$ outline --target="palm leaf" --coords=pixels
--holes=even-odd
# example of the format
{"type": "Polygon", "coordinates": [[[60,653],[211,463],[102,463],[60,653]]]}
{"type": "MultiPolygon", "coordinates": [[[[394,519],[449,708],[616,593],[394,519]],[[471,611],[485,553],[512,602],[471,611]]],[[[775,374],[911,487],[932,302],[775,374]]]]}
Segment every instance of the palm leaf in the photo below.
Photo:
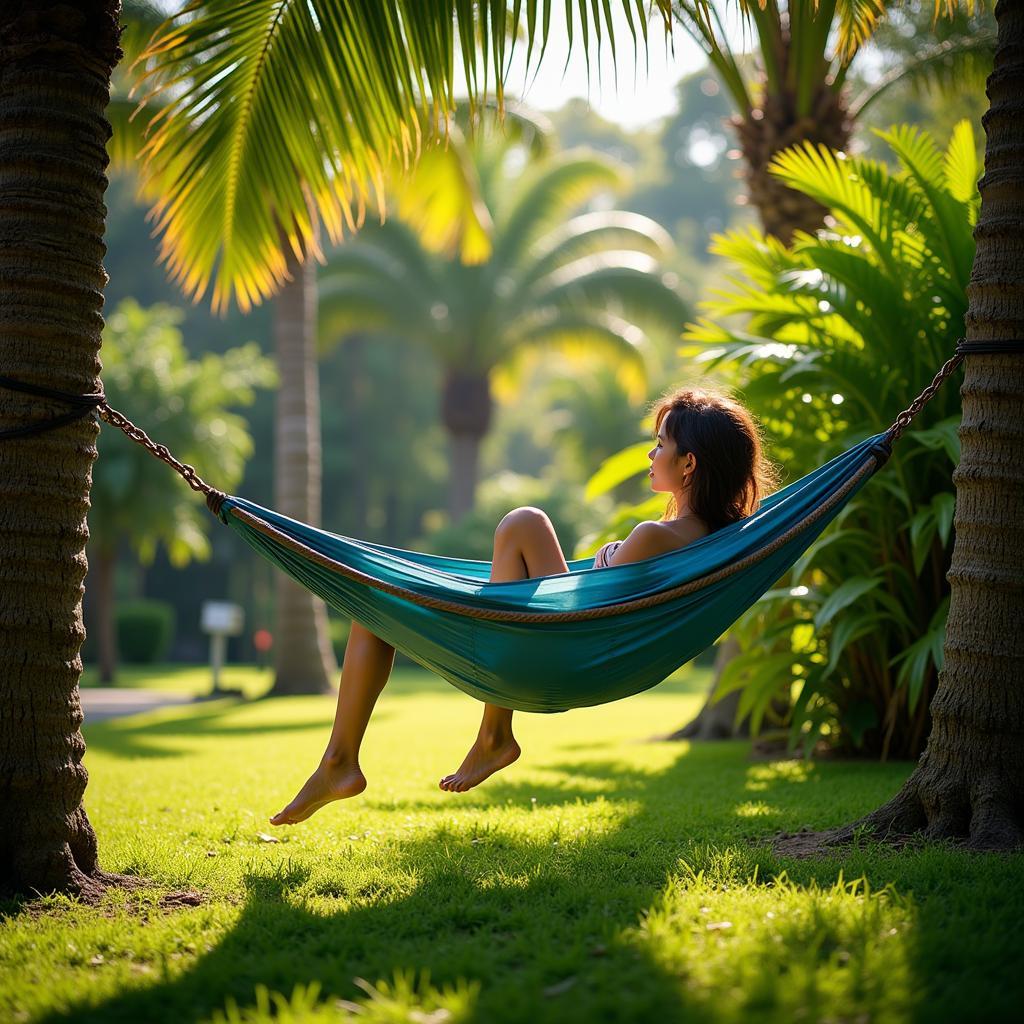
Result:
{"type": "Polygon", "coordinates": [[[528,273],[520,278],[517,285],[518,290],[526,290],[538,280],[562,265],[589,253],[615,248],[635,251],[663,260],[673,249],[672,238],[659,223],[639,214],[625,211],[597,211],[575,217],[538,240],[531,252],[531,261],[528,273]]]}
{"type": "Polygon", "coordinates": [[[995,47],[995,33],[987,28],[973,30],[967,34],[933,44],[908,60],[902,61],[869,89],[859,95],[850,108],[850,119],[856,122],[860,120],[868,108],[881,96],[898,84],[908,84],[917,91],[933,87],[945,90],[959,89],[964,90],[983,89],[991,70],[995,47]]]}
{"type": "Polygon", "coordinates": [[[515,325],[498,352],[498,360],[507,360],[518,351],[534,348],[560,352],[575,361],[593,361],[595,357],[615,366],[621,381],[633,401],[643,399],[648,384],[647,367],[642,348],[646,340],[642,330],[627,321],[600,310],[562,309],[554,307],[533,315],[524,323],[515,325]]]}
{"type": "Polygon", "coordinates": [[[978,192],[978,180],[982,169],[978,161],[973,130],[970,121],[965,118],[955,125],[943,162],[944,179],[946,190],[959,202],[966,203],[975,199],[978,192]]]}
{"type": "MultiPolygon", "coordinates": [[[[163,196],[153,211],[164,263],[187,295],[197,299],[212,288],[214,307],[222,311],[233,299],[244,309],[274,293],[285,278],[285,250],[316,253],[315,220],[320,217],[334,243],[360,222],[368,205],[382,205],[382,175],[389,161],[411,162],[420,152],[420,117],[443,126],[455,105],[456,60],[460,65],[473,103],[487,90],[478,73],[476,41],[494,65],[494,90],[501,105],[502,81],[515,39],[508,41],[505,3],[435,2],[396,0],[193,0],[182,13],[166,21],[145,52],[147,99],[166,98],[144,152],[144,176],[163,196]]],[[[547,35],[549,0],[542,19],[532,18],[526,34],[531,53],[536,32],[547,35]]],[[[608,8],[594,13],[610,41],[615,42],[608,8]]],[[[575,12],[589,14],[587,0],[576,0],[575,12]]],[[[662,16],[669,19],[668,0],[658,0],[662,16]]]]}
{"type": "Polygon", "coordinates": [[[937,228],[937,244],[941,249],[942,260],[953,271],[954,281],[966,289],[973,260],[973,247],[962,244],[965,231],[964,203],[958,202],[946,188],[946,174],[943,157],[933,139],[926,133],[911,125],[899,125],[885,131],[875,132],[891,146],[907,170],[910,176],[928,199],[927,211],[929,220],[937,228]]]}
{"type": "Polygon", "coordinates": [[[838,18],[837,48],[839,59],[848,64],[861,46],[871,35],[880,19],[884,16],[886,8],[885,0],[838,0],[836,7],[838,18]]]}
{"type": "Polygon", "coordinates": [[[355,333],[368,333],[408,339],[422,337],[424,325],[431,323],[429,313],[413,302],[395,303],[395,287],[383,280],[374,280],[366,275],[344,276],[337,274],[321,281],[318,293],[318,327],[320,348],[325,349],[355,333]]]}
{"type": "Polygon", "coordinates": [[[653,258],[641,253],[612,252],[591,254],[559,268],[539,281],[532,293],[532,300],[536,305],[613,304],[622,314],[647,325],[656,325],[678,332],[682,327],[689,313],[688,307],[680,295],[659,276],[659,265],[653,258]]]}
{"type": "Polygon", "coordinates": [[[628,447],[614,454],[603,461],[596,472],[587,480],[584,499],[589,502],[648,469],[650,465],[649,452],[652,446],[651,441],[644,441],[628,447]]]}
{"type": "Polygon", "coordinates": [[[524,175],[501,210],[495,212],[496,230],[501,239],[495,247],[495,262],[502,266],[516,263],[535,241],[558,224],[572,211],[601,191],[621,189],[626,184],[627,172],[625,166],[603,155],[579,149],[565,152],[542,164],[535,172],[524,175]]]}

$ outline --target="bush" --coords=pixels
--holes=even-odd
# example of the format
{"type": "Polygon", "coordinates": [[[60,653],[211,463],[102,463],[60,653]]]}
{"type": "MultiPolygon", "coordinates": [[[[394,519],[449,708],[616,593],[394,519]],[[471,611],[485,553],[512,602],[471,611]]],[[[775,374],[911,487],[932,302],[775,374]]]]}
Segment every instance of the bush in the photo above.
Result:
{"type": "Polygon", "coordinates": [[[175,629],[175,610],[169,603],[155,600],[137,600],[123,603],[116,610],[116,627],[119,658],[126,663],[147,664],[164,660],[173,638],[175,629]]]}
{"type": "Polygon", "coordinates": [[[517,507],[532,506],[541,508],[549,515],[566,557],[571,560],[584,528],[584,521],[593,515],[583,503],[582,488],[569,486],[563,481],[548,478],[540,479],[506,471],[481,482],[473,510],[458,524],[446,523],[415,543],[417,547],[453,557],[488,560],[492,557],[495,528],[506,513],[517,507]]]}
{"type": "MultiPolygon", "coordinates": [[[[772,454],[797,479],[870,435],[885,430],[950,355],[963,328],[978,208],[976,147],[969,123],[959,123],[944,154],[928,134],[906,125],[881,133],[897,160],[894,168],[808,144],[777,154],[770,169],[785,183],[830,209],[829,226],[813,235],[799,232],[789,247],[751,227],[716,237],[712,251],[729,260],[727,284],[701,305],[704,315],[686,331],[683,354],[712,372],[720,368],[745,374],[741,395],[775,441],[772,454]]],[[[822,739],[839,750],[902,757],[917,757],[930,730],[929,707],[941,667],[950,589],[945,577],[953,546],[954,468],[959,460],[960,397],[952,381],[939,390],[896,445],[889,463],[795,564],[792,570],[737,621],[731,632],[743,648],[720,678],[717,696],[740,689],[738,716],[750,714],[753,727],[780,706],[790,707],[790,741],[810,752],[822,739]]],[[[643,444],[610,457],[587,486],[592,497],[648,469],[643,444]]],[[[652,500],[618,508],[602,541],[653,515],[652,500]]]]}

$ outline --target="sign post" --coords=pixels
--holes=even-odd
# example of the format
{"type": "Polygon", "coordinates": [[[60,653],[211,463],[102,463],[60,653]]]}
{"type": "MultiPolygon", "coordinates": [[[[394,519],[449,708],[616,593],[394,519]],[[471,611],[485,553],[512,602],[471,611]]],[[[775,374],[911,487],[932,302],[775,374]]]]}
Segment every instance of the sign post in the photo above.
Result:
{"type": "Polygon", "coordinates": [[[242,631],[244,619],[243,610],[238,604],[220,601],[205,601],[201,609],[201,630],[211,636],[210,657],[213,683],[210,696],[220,696],[228,693],[220,686],[220,674],[226,659],[227,637],[239,635],[242,631]]]}

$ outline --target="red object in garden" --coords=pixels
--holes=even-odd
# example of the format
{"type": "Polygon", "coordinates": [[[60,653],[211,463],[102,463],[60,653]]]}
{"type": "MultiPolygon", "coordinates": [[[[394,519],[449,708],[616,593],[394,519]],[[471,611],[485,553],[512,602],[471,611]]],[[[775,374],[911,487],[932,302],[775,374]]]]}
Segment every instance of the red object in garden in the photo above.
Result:
{"type": "Polygon", "coordinates": [[[272,635],[269,630],[263,629],[258,629],[253,635],[253,645],[257,652],[261,653],[266,653],[271,649],[273,641],[272,635]]]}

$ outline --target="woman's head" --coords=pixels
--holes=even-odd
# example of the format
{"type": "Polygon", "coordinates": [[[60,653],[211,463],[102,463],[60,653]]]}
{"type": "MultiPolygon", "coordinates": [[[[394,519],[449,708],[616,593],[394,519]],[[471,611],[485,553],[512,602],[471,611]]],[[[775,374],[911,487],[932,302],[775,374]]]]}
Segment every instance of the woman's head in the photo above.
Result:
{"type": "Polygon", "coordinates": [[[675,493],[684,493],[691,509],[712,532],[755,512],[762,498],[778,487],[778,470],[764,455],[760,425],[746,408],[722,390],[708,385],[681,388],[665,395],[654,407],[656,444],[649,454],[652,460],[652,489],[672,493],[665,519],[674,518],[677,513],[675,493]]]}

